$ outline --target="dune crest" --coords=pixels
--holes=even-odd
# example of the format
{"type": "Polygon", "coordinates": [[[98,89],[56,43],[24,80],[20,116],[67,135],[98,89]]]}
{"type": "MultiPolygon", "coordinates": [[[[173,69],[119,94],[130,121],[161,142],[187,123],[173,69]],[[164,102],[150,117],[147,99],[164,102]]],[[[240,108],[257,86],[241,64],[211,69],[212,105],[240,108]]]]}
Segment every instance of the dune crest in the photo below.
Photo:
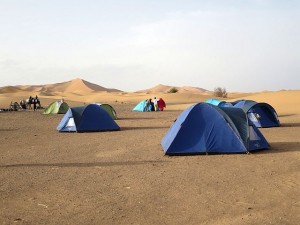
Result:
{"type": "Polygon", "coordinates": [[[47,95],[52,96],[57,94],[66,93],[79,93],[83,94],[93,92],[121,92],[120,90],[111,88],[106,88],[102,86],[89,82],[79,78],[77,78],[72,80],[64,82],[52,84],[38,85],[24,85],[10,86],[0,87],[0,93],[12,93],[20,91],[25,91],[31,93],[38,93],[42,95],[47,95]]]}
{"type": "Polygon", "coordinates": [[[84,92],[101,91],[109,91],[107,92],[119,91],[115,89],[109,89],[98,85],[84,80],[79,78],[76,79],[72,80],[67,82],[67,85],[64,91],[65,92],[75,92],[79,91],[84,92]]]}
{"type": "Polygon", "coordinates": [[[1,94],[4,93],[15,93],[20,91],[22,90],[17,87],[11,86],[5,86],[7,87],[0,88],[0,92],[1,94]]]}
{"type": "MultiPolygon", "coordinates": [[[[0,105],[4,108],[8,106],[11,101],[19,101],[28,97],[37,95],[43,100],[42,104],[48,104],[48,100],[60,99],[63,98],[68,101],[80,102],[80,104],[90,102],[118,102],[135,104],[140,101],[148,98],[161,97],[167,102],[167,110],[183,110],[192,104],[204,101],[210,98],[214,98],[214,92],[199,88],[186,86],[178,87],[170,86],[161,84],[149,89],[141,91],[128,93],[115,89],[109,89],[78,78],[66,82],[42,85],[24,85],[0,87],[0,105]],[[171,88],[175,88],[179,91],[176,93],[169,93],[171,88]]],[[[228,98],[221,100],[230,101],[234,101],[240,99],[245,99],[268,103],[273,106],[280,115],[296,114],[300,114],[300,90],[289,90],[285,91],[267,91],[252,93],[228,93],[228,98]]]]}
{"type": "Polygon", "coordinates": [[[144,90],[135,91],[138,93],[171,93],[169,92],[173,89],[176,89],[177,91],[177,93],[185,93],[198,94],[202,94],[211,93],[211,92],[205,89],[197,87],[185,86],[180,87],[176,86],[171,86],[160,84],[157,85],[151,88],[144,90]]]}

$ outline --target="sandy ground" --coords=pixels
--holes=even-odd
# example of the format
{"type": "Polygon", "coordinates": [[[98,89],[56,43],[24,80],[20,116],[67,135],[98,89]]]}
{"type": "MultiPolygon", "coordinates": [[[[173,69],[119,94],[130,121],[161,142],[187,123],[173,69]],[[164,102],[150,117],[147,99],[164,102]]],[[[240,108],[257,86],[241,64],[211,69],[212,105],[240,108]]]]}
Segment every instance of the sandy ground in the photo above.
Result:
{"type": "MultiPolygon", "coordinates": [[[[250,154],[181,156],[173,157],[165,156],[161,147],[160,142],[177,116],[196,98],[176,97],[172,99],[165,96],[170,103],[165,112],[151,112],[147,113],[133,112],[134,102],[146,96],[140,96],[133,98],[132,102],[126,101],[130,98],[123,94],[118,101],[110,102],[119,115],[117,122],[122,131],[89,133],[58,133],[56,127],[64,115],[41,115],[42,111],[8,112],[0,114],[0,224],[156,224],[180,225],[185,224],[225,224],[235,225],[252,224],[300,224],[300,175],[299,171],[300,129],[299,90],[298,92],[271,93],[260,93],[252,96],[254,100],[266,99],[276,106],[282,126],[277,128],[260,129],[272,147],[268,150],[250,154]],[[297,103],[293,108],[292,101],[297,103]],[[293,96],[292,100],[288,96],[293,96]]],[[[0,96],[1,103],[5,106],[7,98],[0,96]]],[[[52,99],[43,99],[44,104],[51,103],[52,99]]],[[[70,106],[82,103],[81,97],[79,102],[71,102],[70,106]]],[[[203,95],[197,99],[204,99],[203,95]]]]}

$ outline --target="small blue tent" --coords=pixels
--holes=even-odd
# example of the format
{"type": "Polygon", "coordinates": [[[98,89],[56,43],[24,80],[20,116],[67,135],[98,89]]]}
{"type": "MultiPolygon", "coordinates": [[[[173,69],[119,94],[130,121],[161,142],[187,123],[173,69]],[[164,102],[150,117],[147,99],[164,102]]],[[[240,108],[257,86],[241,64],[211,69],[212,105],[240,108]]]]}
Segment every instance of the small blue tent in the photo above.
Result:
{"type": "Polygon", "coordinates": [[[270,146],[260,131],[248,120],[246,115],[241,109],[230,107],[219,107],[206,103],[197,103],[182,112],[166,134],[161,143],[165,154],[170,155],[200,154],[203,153],[244,153],[256,150],[266,149],[270,146]]]}
{"type": "MultiPolygon", "coordinates": [[[[147,100],[144,100],[140,102],[133,108],[133,112],[134,111],[144,112],[147,111],[146,108],[146,106],[147,100]]],[[[152,105],[149,105],[148,107],[148,111],[153,111],[154,110],[152,105]]]]}
{"type": "Polygon", "coordinates": [[[58,126],[57,125],[57,130],[61,132],[84,132],[105,131],[109,131],[120,130],[120,128],[117,124],[111,117],[100,105],[94,104],[90,104],[86,106],[74,107],[69,109],[62,119],[58,126]]]}
{"type": "Polygon", "coordinates": [[[212,98],[205,101],[205,102],[216,106],[223,107],[230,107],[234,106],[229,102],[223,101],[216,99],[212,98]]]}
{"type": "Polygon", "coordinates": [[[146,111],[146,100],[144,100],[140,102],[133,108],[133,111],[138,111],[142,112],[146,111]]]}
{"type": "Polygon", "coordinates": [[[249,100],[242,100],[234,102],[234,107],[236,108],[240,108],[247,114],[248,118],[248,119],[252,121],[256,127],[266,128],[267,127],[276,127],[280,126],[280,124],[277,113],[273,107],[267,103],[261,102],[259,103],[255,101],[249,100]]]}

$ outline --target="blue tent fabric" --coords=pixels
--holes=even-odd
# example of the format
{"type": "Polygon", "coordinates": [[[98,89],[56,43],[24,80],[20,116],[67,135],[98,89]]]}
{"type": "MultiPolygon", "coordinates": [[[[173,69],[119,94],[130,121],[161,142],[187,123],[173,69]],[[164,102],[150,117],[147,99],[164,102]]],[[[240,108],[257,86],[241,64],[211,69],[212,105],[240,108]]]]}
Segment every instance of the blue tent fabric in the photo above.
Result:
{"type": "Polygon", "coordinates": [[[86,106],[74,107],[69,109],[57,127],[57,130],[61,132],[86,132],[105,131],[109,131],[120,130],[120,128],[117,124],[104,109],[100,106],[96,104],[90,104],[86,106]]]}
{"type": "Polygon", "coordinates": [[[221,107],[233,107],[232,103],[224,101],[223,101],[218,105],[221,107]]]}
{"type": "Polygon", "coordinates": [[[71,132],[76,132],[76,127],[74,123],[74,119],[73,114],[71,109],[70,107],[58,125],[56,129],[59,131],[64,132],[68,131],[71,132]]]}
{"type": "Polygon", "coordinates": [[[256,104],[257,104],[257,102],[252,100],[240,100],[235,102],[234,102],[233,106],[237,108],[241,108],[245,111],[243,112],[246,112],[252,107],[256,104]]]}
{"type": "Polygon", "coordinates": [[[247,118],[245,114],[241,109],[233,108],[217,107],[207,103],[197,103],[182,112],[162,140],[161,144],[166,155],[184,155],[210,153],[243,153],[256,150],[266,149],[270,146],[261,133],[247,118]]]}
{"type": "Polygon", "coordinates": [[[217,106],[219,105],[221,101],[217,99],[212,98],[207,100],[204,102],[217,106]]]}
{"type": "Polygon", "coordinates": [[[140,102],[133,108],[133,111],[138,111],[142,112],[146,111],[146,100],[144,100],[140,102]]]}
{"type": "Polygon", "coordinates": [[[232,104],[229,102],[224,101],[212,98],[205,101],[205,102],[216,106],[225,107],[232,107],[232,104]]]}
{"type": "Polygon", "coordinates": [[[275,110],[272,106],[267,103],[261,102],[260,103],[250,100],[243,100],[236,102],[234,105],[235,108],[241,108],[247,115],[249,119],[253,122],[256,127],[266,128],[267,127],[276,127],[280,126],[280,122],[278,118],[278,116],[275,110]]]}
{"type": "Polygon", "coordinates": [[[146,110],[146,102],[148,101],[144,100],[140,102],[133,108],[133,111],[145,112],[148,111],[154,111],[153,105],[149,105],[148,108],[148,110],[146,110]]]}

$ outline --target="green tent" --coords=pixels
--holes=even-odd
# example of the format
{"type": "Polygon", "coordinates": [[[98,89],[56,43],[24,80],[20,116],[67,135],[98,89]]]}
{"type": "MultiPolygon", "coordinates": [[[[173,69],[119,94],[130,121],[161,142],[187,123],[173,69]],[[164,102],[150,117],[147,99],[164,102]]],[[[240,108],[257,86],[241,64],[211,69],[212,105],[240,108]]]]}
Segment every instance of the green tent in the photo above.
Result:
{"type": "Polygon", "coordinates": [[[117,115],[115,110],[114,109],[111,105],[107,104],[93,103],[94,104],[100,105],[110,116],[111,118],[115,120],[117,119],[117,115]]]}
{"type": "Polygon", "coordinates": [[[67,103],[62,101],[54,101],[56,102],[52,102],[44,111],[43,114],[64,114],[68,111],[69,107],[67,103]]]}

